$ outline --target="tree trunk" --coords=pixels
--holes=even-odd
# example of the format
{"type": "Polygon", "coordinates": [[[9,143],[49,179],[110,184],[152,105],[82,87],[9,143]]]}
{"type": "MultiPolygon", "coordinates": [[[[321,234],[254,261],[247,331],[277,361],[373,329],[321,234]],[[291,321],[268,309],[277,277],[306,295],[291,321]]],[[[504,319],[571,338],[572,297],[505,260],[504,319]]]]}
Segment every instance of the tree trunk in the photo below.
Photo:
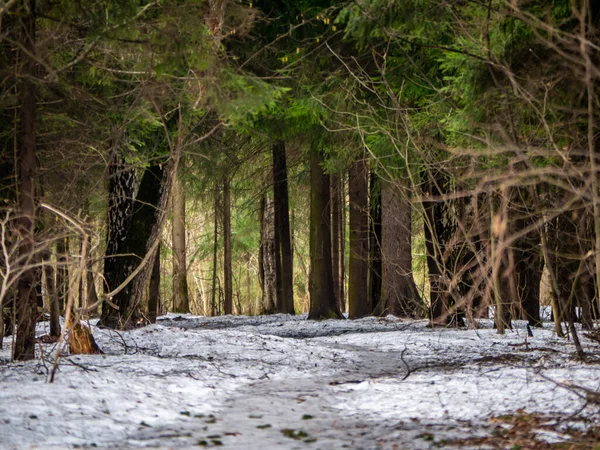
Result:
{"type": "Polygon", "coordinates": [[[180,176],[176,176],[173,181],[172,196],[172,222],[173,272],[173,311],[179,313],[189,313],[189,301],[187,277],[186,262],[186,240],[185,217],[185,194],[180,176]]]}
{"type": "Polygon", "coordinates": [[[161,311],[160,279],[161,271],[160,257],[161,249],[161,244],[159,243],[154,260],[150,282],[148,305],[148,319],[150,323],[155,323],[157,318],[161,311]]]}
{"type": "Polygon", "coordinates": [[[440,198],[444,194],[445,178],[440,172],[427,173],[423,188],[423,197],[424,225],[428,270],[430,286],[430,320],[432,326],[446,325],[451,322],[450,311],[451,301],[449,289],[449,284],[446,261],[446,247],[455,231],[455,220],[451,212],[451,206],[447,200],[440,198]]]}
{"type": "Polygon", "coordinates": [[[408,178],[405,174],[393,180],[384,182],[382,188],[382,251],[383,273],[382,296],[376,310],[377,315],[390,314],[405,317],[418,317],[421,312],[421,300],[413,278],[412,265],[412,248],[411,205],[409,197],[408,178]]]}
{"type": "Polygon", "coordinates": [[[349,257],[348,312],[350,319],[360,318],[372,313],[368,300],[369,245],[369,235],[368,180],[369,172],[367,163],[363,156],[352,164],[349,170],[349,199],[350,205],[349,228],[349,257]]]}
{"type": "Polygon", "coordinates": [[[219,205],[219,199],[220,193],[218,188],[215,188],[214,209],[214,226],[213,249],[213,271],[211,297],[211,316],[217,316],[219,311],[218,302],[216,297],[217,291],[217,283],[218,279],[217,274],[218,242],[218,227],[219,205]]]}
{"type": "Polygon", "coordinates": [[[273,203],[267,196],[263,196],[261,200],[260,215],[260,224],[261,228],[259,258],[259,268],[262,291],[262,314],[271,314],[275,313],[276,293],[275,240],[275,235],[273,219],[273,203]]]}
{"type": "Polygon", "coordinates": [[[69,269],[68,264],[69,242],[69,238],[65,236],[58,239],[56,245],[56,287],[60,313],[64,314],[65,310],[66,300],[68,296],[69,288],[69,269]]]}
{"type": "MultiPolygon", "coordinates": [[[[133,208],[133,197],[136,185],[135,171],[125,163],[124,159],[115,152],[109,165],[109,178],[108,182],[109,200],[107,219],[107,242],[104,265],[104,292],[107,293],[120,286],[127,276],[123,262],[123,258],[117,255],[126,253],[126,238],[130,225],[133,208]]],[[[119,321],[119,311],[104,303],[101,312],[101,322],[116,328],[119,321]]]]}
{"type": "Polygon", "coordinates": [[[233,314],[233,275],[232,270],[231,215],[230,186],[230,180],[228,175],[225,175],[223,183],[223,231],[224,253],[224,314],[229,315],[233,314]]]}
{"type": "Polygon", "coordinates": [[[50,317],[50,326],[49,335],[52,337],[58,338],[61,333],[59,303],[56,288],[53,266],[50,259],[50,252],[44,252],[43,259],[44,264],[43,269],[45,281],[45,289],[47,301],[46,302],[50,317]]]}
{"type": "Polygon", "coordinates": [[[147,263],[141,266],[139,271],[133,281],[133,293],[129,310],[127,325],[138,325],[148,323],[143,311],[148,311],[152,276],[154,272],[156,258],[160,258],[159,253],[160,248],[161,232],[165,223],[170,195],[172,191],[172,183],[177,173],[181,145],[179,141],[171,150],[168,163],[163,170],[163,165],[151,166],[151,176],[154,180],[153,190],[148,190],[147,194],[140,198],[140,202],[148,205],[146,214],[141,207],[138,214],[132,217],[132,225],[136,226],[138,217],[147,225],[143,254],[143,258],[147,258],[147,263]],[[143,215],[147,214],[148,218],[144,220],[143,215]]]}
{"type": "Polygon", "coordinates": [[[567,212],[560,215],[548,223],[549,268],[556,282],[553,286],[553,293],[556,301],[553,305],[553,315],[557,323],[571,320],[575,315],[575,301],[578,293],[578,286],[581,273],[581,267],[585,256],[580,254],[578,258],[573,257],[575,252],[579,252],[577,224],[571,212],[567,212]]]}
{"type": "Polygon", "coordinates": [[[322,167],[323,161],[323,156],[317,145],[313,143],[310,150],[310,179],[311,191],[310,214],[310,254],[311,264],[309,280],[310,306],[308,318],[312,320],[343,318],[336,301],[333,289],[333,276],[332,272],[330,210],[329,204],[330,194],[330,185],[329,176],[325,174],[322,167]]]}
{"type": "MultiPolygon", "coordinates": [[[[522,311],[522,319],[527,319],[530,326],[541,327],[542,323],[540,315],[540,285],[543,269],[543,261],[540,250],[540,236],[538,231],[533,231],[519,239],[514,244],[516,284],[522,311]]],[[[516,231],[518,232],[531,224],[535,218],[531,216],[527,219],[516,219],[516,231]]]]}
{"type": "Polygon", "coordinates": [[[272,147],[273,159],[274,208],[274,219],[276,246],[276,258],[278,295],[276,307],[278,312],[290,314],[294,314],[293,283],[293,260],[290,229],[288,188],[286,154],[285,143],[281,140],[275,142],[272,147]]]}
{"type": "MultiPolygon", "coordinates": [[[[161,192],[164,182],[164,171],[160,165],[153,165],[146,169],[142,178],[125,239],[122,244],[125,255],[117,258],[116,264],[119,276],[123,280],[130,276],[147,254],[148,248],[157,220],[157,212],[160,207],[161,192]]],[[[118,312],[111,308],[103,309],[102,324],[112,328],[124,328],[132,326],[140,319],[137,309],[140,305],[140,298],[146,297],[145,286],[138,286],[140,274],[139,272],[135,279],[114,297],[114,302],[119,308],[118,312]]],[[[112,289],[116,288],[118,284],[108,285],[112,289]]],[[[155,260],[152,258],[150,264],[155,260]]]]}
{"type": "Polygon", "coordinates": [[[22,19],[22,39],[23,49],[22,54],[23,64],[21,82],[22,95],[21,118],[21,138],[19,204],[20,216],[17,222],[17,227],[20,239],[19,254],[24,269],[18,280],[17,287],[18,291],[16,311],[17,333],[12,358],[16,360],[28,360],[34,358],[35,348],[35,327],[38,315],[37,310],[37,297],[36,284],[40,281],[39,271],[31,266],[35,259],[35,188],[38,177],[36,155],[36,110],[37,106],[35,87],[31,80],[35,74],[35,17],[35,0],[27,0],[22,19]]]}
{"type": "Polygon", "coordinates": [[[332,247],[333,273],[334,291],[340,311],[345,311],[345,305],[343,283],[344,285],[343,262],[344,254],[343,252],[344,226],[342,210],[343,200],[343,185],[342,178],[337,175],[331,177],[331,186],[332,234],[332,247]]]}
{"type": "Polygon", "coordinates": [[[383,269],[382,264],[381,250],[382,236],[382,216],[381,193],[381,181],[373,169],[370,178],[370,213],[369,236],[369,303],[374,311],[381,298],[383,269]]]}

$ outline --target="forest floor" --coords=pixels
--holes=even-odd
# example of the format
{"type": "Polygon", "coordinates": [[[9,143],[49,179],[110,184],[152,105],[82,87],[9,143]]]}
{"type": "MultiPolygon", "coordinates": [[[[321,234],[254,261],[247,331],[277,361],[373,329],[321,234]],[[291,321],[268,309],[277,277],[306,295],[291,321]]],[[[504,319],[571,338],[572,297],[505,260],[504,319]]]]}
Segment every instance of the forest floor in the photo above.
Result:
{"type": "MultiPolygon", "coordinates": [[[[4,349],[0,351],[0,449],[51,448],[166,448],[307,449],[544,448],[600,449],[600,344],[581,334],[588,361],[578,361],[571,341],[556,337],[550,324],[528,336],[523,321],[503,335],[497,335],[490,321],[482,320],[478,330],[430,329],[425,321],[401,321],[394,318],[314,322],[283,315],[251,317],[230,316],[211,318],[172,314],[159,318],[157,324],[124,333],[91,327],[103,355],[61,357],[54,383],[46,382],[52,365],[53,344],[40,344],[39,359],[25,363],[9,363],[11,337],[6,338],[4,349]]],[[[40,324],[41,335],[46,324],[40,324]]]]}

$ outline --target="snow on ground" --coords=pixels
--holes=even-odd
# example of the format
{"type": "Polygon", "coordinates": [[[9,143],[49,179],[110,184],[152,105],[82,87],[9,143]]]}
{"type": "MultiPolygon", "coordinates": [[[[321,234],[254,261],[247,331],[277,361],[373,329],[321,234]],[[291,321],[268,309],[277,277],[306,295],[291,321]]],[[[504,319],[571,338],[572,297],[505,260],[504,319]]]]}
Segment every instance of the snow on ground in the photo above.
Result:
{"type": "Polygon", "coordinates": [[[182,448],[219,447],[233,449],[380,449],[413,449],[439,447],[453,440],[492,435],[500,417],[529,413],[546,413],[561,421],[552,429],[537,429],[540,442],[568,441],[575,426],[593,426],[598,417],[598,404],[586,404],[586,390],[600,391],[600,346],[582,336],[590,360],[585,364],[575,359],[572,342],[556,337],[551,328],[534,329],[534,337],[527,337],[523,322],[500,337],[486,320],[478,330],[430,329],[425,321],[401,321],[392,317],[316,322],[284,315],[249,317],[229,316],[213,318],[171,314],[160,318],[157,324],[125,333],[92,327],[103,355],[62,357],[54,384],[47,383],[54,348],[40,343],[40,359],[24,363],[9,363],[11,337],[5,338],[5,347],[0,352],[0,449],[44,448],[182,448]]]}

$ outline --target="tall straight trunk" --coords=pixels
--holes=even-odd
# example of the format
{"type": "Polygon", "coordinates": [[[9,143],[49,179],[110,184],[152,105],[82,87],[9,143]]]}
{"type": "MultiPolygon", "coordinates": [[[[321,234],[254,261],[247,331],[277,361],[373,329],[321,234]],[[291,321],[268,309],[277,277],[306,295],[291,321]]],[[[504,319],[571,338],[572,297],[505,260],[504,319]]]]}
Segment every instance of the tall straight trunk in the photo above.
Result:
{"type": "Polygon", "coordinates": [[[262,307],[261,309],[263,314],[273,314],[275,310],[276,297],[275,236],[273,217],[273,203],[267,196],[263,196],[261,200],[260,213],[260,226],[261,230],[260,237],[259,260],[259,269],[262,292],[262,307]]]}
{"type": "Polygon", "coordinates": [[[313,143],[310,150],[310,183],[311,187],[310,210],[310,256],[311,264],[309,280],[310,306],[308,318],[312,320],[343,318],[336,301],[333,286],[332,259],[331,254],[331,237],[330,192],[330,185],[329,176],[324,173],[322,166],[324,160],[321,152],[317,145],[313,143]]]}
{"type": "Polygon", "coordinates": [[[278,286],[277,311],[283,313],[294,314],[293,283],[293,258],[291,240],[289,212],[288,184],[285,142],[280,140],[274,143],[272,147],[273,159],[273,171],[275,222],[276,251],[277,283],[278,286]]]}
{"type": "Polygon", "coordinates": [[[64,314],[65,310],[66,300],[68,296],[69,286],[69,269],[68,264],[69,242],[69,238],[65,236],[58,239],[56,245],[56,287],[59,305],[59,311],[64,314]]]}
{"type": "Polygon", "coordinates": [[[251,291],[251,258],[252,256],[250,252],[248,252],[245,257],[246,267],[246,296],[248,303],[248,310],[247,314],[250,316],[254,315],[254,302],[252,298],[251,291]]]}
{"type": "MultiPolygon", "coordinates": [[[[527,319],[530,326],[541,327],[542,323],[540,315],[540,286],[543,269],[543,259],[541,255],[540,246],[541,241],[539,232],[534,230],[516,241],[514,245],[515,265],[514,275],[516,279],[515,282],[522,310],[522,315],[521,319],[527,319]]],[[[516,233],[533,223],[534,218],[530,216],[528,219],[517,219],[515,223],[516,233]]]]}
{"type": "MultiPolygon", "coordinates": [[[[115,265],[120,278],[125,279],[130,276],[147,254],[149,243],[153,241],[152,237],[157,221],[157,212],[161,205],[159,205],[165,172],[161,165],[153,165],[146,169],[140,183],[139,191],[133,207],[130,222],[123,245],[125,255],[118,257],[115,265]]],[[[101,319],[103,325],[113,328],[126,328],[136,324],[141,317],[140,310],[140,296],[147,297],[145,290],[148,286],[140,287],[137,283],[141,274],[138,273],[134,280],[115,296],[113,300],[120,309],[104,308],[101,319]]],[[[119,285],[109,285],[112,290],[119,285]]],[[[152,257],[150,264],[154,261],[152,257]]]]}
{"type": "MultiPolygon", "coordinates": [[[[152,206],[148,209],[151,215],[147,220],[151,225],[146,236],[143,254],[146,263],[140,265],[138,273],[133,281],[133,292],[128,319],[137,324],[147,322],[142,312],[147,311],[151,283],[155,259],[159,249],[162,229],[166,220],[168,203],[172,190],[173,181],[177,175],[182,146],[183,132],[182,127],[181,110],[178,124],[178,137],[175,143],[169,146],[170,154],[165,168],[161,165],[149,167],[154,173],[156,186],[147,192],[148,198],[144,197],[139,200],[152,206]]],[[[140,207],[139,218],[143,217],[140,207]]],[[[134,225],[137,216],[133,216],[134,225]]]]}
{"type": "Polygon", "coordinates": [[[352,164],[349,170],[349,197],[350,205],[349,228],[349,259],[348,308],[349,318],[353,319],[363,317],[373,312],[368,300],[369,244],[369,232],[368,181],[369,171],[367,162],[363,157],[352,164]]]}
{"type": "Polygon", "coordinates": [[[232,270],[231,215],[230,184],[230,179],[228,175],[225,175],[223,183],[223,206],[222,210],[223,214],[223,231],[224,253],[224,314],[229,315],[233,314],[233,275],[232,270]]]}
{"type": "Polygon", "coordinates": [[[217,292],[217,283],[218,279],[217,272],[218,244],[218,227],[219,205],[219,199],[220,193],[218,188],[215,188],[214,209],[214,221],[213,244],[213,265],[211,297],[211,316],[216,316],[219,310],[216,296],[217,292]]]}
{"type": "Polygon", "coordinates": [[[342,210],[343,198],[343,185],[342,178],[337,175],[331,177],[331,202],[332,220],[331,224],[332,230],[332,253],[334,290],[338,305],[341,311],[345,311],[345,306],[343,288],[343,259],[344,255],[343,250],[344,230],[344,226],[342,210]]]}
{"type": "Polygon", "coordinates": [[[435,170],[428,175],[423,187],[424,199],[423,203],[425,239],[427,256],[427,263],[430,287],[430,316],[431,324],[435,326],[448,324],[451,320],[450,314],[451,300],[448,285],[447,261],[446,248],[455,231],[455,221],[451,211],[451,205],[445,200],[441,198],[445,191],[445,176],[435,170]]]}
{"type": "Polygon", "coordinates": [[[176,176],[173,181],[172,196],[172,236],[173,258],[173,311],[179,313],[189,313],[189,300],[187,276],[186,263],[186,240],[185,217],[185,194],[180,176],[176,176]]]}
{"type": "Polygon", "coordinates": [[[50,326],[49,335],[53,337],[59,337],[61,333],[59,303],[56,288],[54,273],[54,268],[50,258],[50,252],[44,252],[43,257],[43,268],[45,283],[45,288],[47,309],[49,310],[50,318],[50,326]]]}
{"type": "MultiPolygon", "coordinates": [[[[122,257],[116,255],[126,254],[126,239],[130,224],[133,210],[135,189],[137,182],[134,169],[127,165],[124,159],[115,151],[111,159],[109,166],[108,192],[109,196],[108,203],[107,226],[107,243],[105,252],[103,286],[105,294],[110,292],[123,283],[126,278],[126,271],[124,270],[122,257]]],[[[119,312],[104,302],[101,313],[101,321],[109,320],[114,327],[118,322],[119,312]]]]}
{"type": "Polygon", "coordinates": [[[381,189],[381,181],[373,169],[370,178],[370,214],[369,237],[369,286],[368,290],[369,298],[369,303],[374,310],[379,303],[381,298],[383,269],[382,266],[381,246],[382,240],[382,212],[381,189]]]}
{"type": "Polygon", "coordinates": [[[22,97],[21,114],[21,135],[19,201],[20,216],[17,222],[17,227],[20,239],[19,253],[24,269],[18,280],[16,313],[17,333],[12,356],[13,360],[28,360],[34,358],[35,342],[35,327],[37,319],[37,297],[36,284],[40,281],[39,271],[31,266],[35,258],[35,188],[38,177],[36,154],[36,92],[35,87],[31,80],[35,75],[35,12],[35,0],[27,0],[22,19],[22,44],[24,50],[21,55],[23,62],[21,82],[22,97]]]}
{"type": "Polygon", "coordinates": [[[413,278],[412,265],[412,248],[411,205],[409,197],[408,176],[401,176],[395,179],[384,181],[382,188],[382,253],[383,273],[382,296],[376,311],[379,315],[390,314],[406,317],[418,317],[421,311],[421,300],[413,278]]]}
{"type": "Polygon", "coordinates": [[[596,285],[594,261],[593,252],[589,251],[594,248],[595,240],[594,221],[593,210],[587,208],[582,214],[577,227],[579,250],[581,257],[581,267],[579,281],[576,285],[578,289],[579,306],[581,307],[581,320],[582,328],[588,330],[593,330],[594,317],[598,317],[598,310],[595,295],[597,290],[596,285]]]}
{"type": "Polygon", "coordinates": [[[161,312],[160,278],[161,272],[160,256],[161,250],[161,245],[159,242],[154,261],[150,281],[148,305],[148,312],[147,316],[150,323],[155,323],[158,316],[161,312]]]}
{"type": "Polygon", "coordinates": [[[548,237],[547,244],[549,248],[548,268],[554,281],[552,292],[555,299],[553,306],[553,315],[557,323],[571,320],[575,314],[575,302],[581,275],[581,266],[585,255],[574,256],[578,250],[578,227],[571,213],[567,212],[561,214],[548,223],[548,237]]]}
{"type": "Polygon", "coordinates": [[[346,240],[346,228],[347,224],[346,203],[346,185],[347,177],[340,177],[340,192],[341,204],[340,243],[340,298],[338,302],[342,307],[342,311],[346,311],[346,290],[345,286],[346,274],[345,260],[346,240]]]}

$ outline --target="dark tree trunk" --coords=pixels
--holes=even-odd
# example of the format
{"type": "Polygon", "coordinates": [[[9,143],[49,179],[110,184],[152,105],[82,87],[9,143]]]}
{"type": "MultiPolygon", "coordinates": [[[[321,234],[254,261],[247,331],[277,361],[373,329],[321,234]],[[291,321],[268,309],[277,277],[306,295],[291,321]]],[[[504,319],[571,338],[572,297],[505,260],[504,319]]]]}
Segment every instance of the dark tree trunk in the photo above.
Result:
{"type": "Polygon", "coordinates": [[[226,175],[224,179],[223,186],[223,231],[224,253],[224,314],[229,315],[233,314],[233,279],[232,266],[231,221],[230,181],[229,176],[226,175]]]}
{"type": "Polygon", "coordinates": [[[19,257],[24,269],[18,280],[17,287],[17,303],[16,312],[17,334],[12,356],[14,360],[28,360],[34,358],[35,348],[35,326],[38,318],[37,307],[37,293],[36,286],[40,279],[40,271],[30,266],[35,261],[35,238],[34,234],[36,205],[35,188],[38,177],[36,155],[36,97],[35,86],[31,80],[35,74],[35,60],[33,56],[35,52],[35,0],[26,0],[27,8],[23,9],[22,25],[23,63],[21,83],[22,94],[21,117],[20,183],[19,188],[19,204],[20,216],[17,222],[18,231],[20,239],[19,250],[19,257]]]}
{"type": "Polygon", "coordinates": [[[275,313],[276,294],[275,239],[275,235],[273,219],[273,204],[266,195],[261,198],[260,217],[260,225],[261,229],[259,255],[259,269],[262,292],[262,314],[271,314],[275,313]]]}
{"type": "Polygon", "coordinates": [[[151,323],[155,323],[158,316],[161,312],[160,278],[161,272],[160,256],[161,252],[161,245],[159,242],[154,261],[150,281],[148,305],[148,319],[151,323]]]}
{"type": "Polygon", "coordinates": [[[418,317],[421,312],[421,300],[413,277],[412,266],[412,248],[411,205],[409,195],[409,180],[407,176],[384,182],[382,188],[382,249],[383,275],[382,296],[376,311],[378,315],[392,314],[397,316],[410,317],[418,317]]]}
{"type": "Polygon", "coordinates": [[[311,191],[310,214],[310,254],[311,264],[309,280],[310,306],[308,318],[312,320],[343,318],[336,301],[333,286],[333,276],[332,272],[330,210],[329,204],[330,194],[330,185],[329,176],[325,174],[322,167],[323,161],[323,156],[316,144],[312,143],[310,151],[310,179],[311,191]]]}
{"type": "Polygon", "coordinates": [[[369,302],[373,311],[381,299],[383,270],[382,263],[381,251],[382,235],[382,215],[381,192],[381,181],[379,180],[375,171],[371,171],[370,182],[370,213],[369,236],[369,263],[369,302]]]}
{"type": "Polygon", "coordinates": [[[189,313],[189,300],[187,276],[186,263],[186,240],[185,217],[185,195],[182,182],[178,174],[173,180],[172,193],[172,235],[173,257],[173,311],[179,313],[189,313]]]}
{"type": "Polygon", "coordinates": [[[441,198],[444,193],[445,177],[439,171],[426,174],[426,180],[423,186],[424,227],[430,288],[430,318],[432,326],[445,325],[451,322],[450,312],[451,302],[447,269],[446,252],[447,245],[456,230],[455,219],[452,215],[450,202],[441,198]]]}
{"type": "Polygon", "coordinates": [[[594,318],[597,318],[599,312],[597,307],[596,296],[597,289],[596,284],[596,277],[593,250],[595,246],[594,218],[593,212],[588,208],[582,214],[577,227],[579,254],[581,255],[580,268],[580,273],[576,280],[577,295],[581,309],[581,320],[582,328],[588,330],[593,329],[594,318]]]}
{"type": "Polygon", "coordinates": [[[369,227],[368,216],[369,212],[368,201],[368,179],[369,173],[367,161],[363,157],[352,164],[349,170],[349,201],[350,205],[349,226],[349,266],[348,271],[349,275],[348,290],[348,313],[350,319],[360,318],[372,313],[368,300],[369,244],[369,227]]]}
{"type": "Polygon", "coordinates": [[[219,206],[219,202],[220,190],[217,188],[215,188],[214,209],[214,219],[213,252],[213,275],[212,279],[211,302],[211,316],[215,316],[219,314],[219,304],[216,297],[217,293],[217,283],[218,279],[217,272],[218,244],[218,226],[219,206]]]}
{"type": "MultiPolygon", "coordinates": [[[[517,240],[514,245],[516,286],[523,314],[521,318],[528,320],[529,326],[541,327],[542,323],[540,315],[540,285],[543,269],[543,261],[540,249],[540,236],[538,231],[533,231],[517,240]]],[[[533,222],[534,218],[532,217],[528,219],[520,219],[516,220],[516,226],[517,232],[528,226],[533,222]]]]}
{"type": "Polygon", "coordinates": [[[144,257],[142,262],[139,266],[139,271],[133,281],[134,285],[129,314],[130,325],[147,323],[144,313],[148,308],[151,281],[156,255],[159,251],[162,229],[166,220],[167,209],[174,179],[177,175],[182,145],[183,133],[182,129],[181,114],[178,121],[179,134],[176,143],[170,146],[170,155],[164,170],[162,164],[150,167],[149,182],[153,182],[152,188],[148,187],[147,192],[140,188],[140,192],[144,192],[143,196],[139,195],[141,204],[146,205],[145,212],[141,207],[139,214],[133,216],[132,221],[136,226],[138,217],[146,227],[143,238],[145,242],[143,253],[144,257]],[[147,218],[143,219],[145,214],[147,218]]]}
{"type": "Polygon", "coordinates": [[[49,252],[44,252],[43,259],[44,264],[43,268],[45,280],[45,291],[47,300],[46,304],[49,311],[50,319],[50,326],[49,335],[52,337],[59,337],[61,333],[59,303],[56,288],[54,273],[54,267],[51,261],[49,252]]]}
{"type": "Polygon", "coordinates": [[[56,247],[56,286],[60,313],[64,314],[65,310],[66,300],[68,296],[69,288],[69,269],[68,264],[69,242],[69,237],[61,237],[57,240],[56,247]]]}
{"type": "Polygon", "coordinates": [[[574,319],[575,315],[576,300],[580,293],[579,286],[582,271],[580,266],[585,264],[585,254],[580,254],[576,257],[579,252],[577,221],[571,211],[561,214],[548,223],[549,269],[556,283],[553,287],[552,294],[556,301],[553,305],[553,316],[557,322],[567,322],[574,319]]]}
{"type": "MultiPolygon", "coordinates": [[[[133,208],[133,197],[136,185],[135,171],[125,163],[124,159],[115,153],[109,166],[109,200],[107,220],[107,245],[105,253],[104,270],[104,292],[108,293],[120,285],[127,277],[124,265],[123,258],[117,255],[126,253],[126,238],[130,225],[133,208]]],[[[101,322],[107,322],[113,327],[117,326],[119,319],[119,311],[105,303],[102,307],[101,322]]]]}
{"type": "Polygon", "coordinates": [[[343,185],[342,178],[336,175],[331,177],[331,200],[332,220],[331,224],[332,228],[332,255],[334,291],[340,311],[345,311],[344,292],[343,285],[344,281],[343,264],[343,259],[344,255],[343,250],[344,230],[344,226],[342,210],[343,200],[343,185]]]}
{"type": "MultiPolygon", "coordinates": [[[[110,289],[114,289],[136,269],[147,254],[148,246],[157,218],[157,209],[161,195],[164,171],[160,165],[153,165],[146,169],[142,178],[138,194],[133,206],[130,222],[125,239],[122,243],[122,247],[126,255],[116,258],[115,265],[116,274],[111,274],[112,281],[121,280],[119,283],[109,284],[110,289]]],[[[123,328],[133,325],[139,318],[134,308],[138,307],[134,298],[136,294],[136,283],[132,281],[114,297],[113,301],[119,308],[118,312],[112,308],[104,308],[102,315],[102,325],[113,328],[123,328]]]]}
{"type": "Polygon", "coordinates": [[[346,176],[340,178],[341,209],[340,238],[340,298],[338,302],[341,306],[341,312],[347,310],[346,305],[346,292],[345,285],[346,273],[345,260],[346,238],[346,225],[347,221],[346,206],[346,189],[345,185],[346,181],[346,176]]]}
{"type": "Polygon", "coordinates": [[[277,285],[277,311],[283,313],[294,314],[293,283],[293,260],[290,228],[287,169],[285,143],[282,141],[277,141],[272,145],[273,160],[274,208],[275,212],[274,216],[276,247],[277,285]]]}

